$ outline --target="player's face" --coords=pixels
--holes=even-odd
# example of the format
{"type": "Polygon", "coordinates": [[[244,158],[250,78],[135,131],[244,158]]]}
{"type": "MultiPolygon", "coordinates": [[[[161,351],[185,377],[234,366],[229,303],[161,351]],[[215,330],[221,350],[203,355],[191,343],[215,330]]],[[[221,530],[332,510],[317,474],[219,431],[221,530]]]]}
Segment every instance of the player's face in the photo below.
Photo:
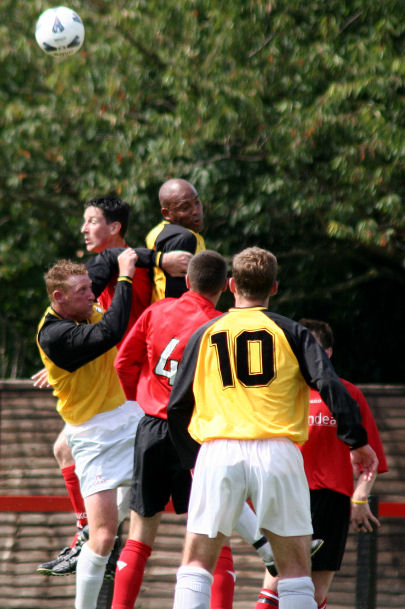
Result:
{"type": "Polygon", "coordinates": [[[63,309],[63,315],[69,319],[77,321],[82,321],[89,318],[92,312],[95,297],[92,288],[92,283],[88,275],[75,275],[68,278],[66,285],[63,291],[63,299],[61,302],[63,309]]]}
{"type": "Polygon", "coordinates": [[[87,251],[97,253],[99,253],[110,247],[115,236],[116,227],[116,223],[107,223],[103,211],[99,208],[90,206],[86,208],[84,215],[84,222],[81,228],[81,232],[84,236],[85,243],[87,251]]]}
{"type": "Polygon", "coordinates": [[[162,211],[165,218],[171,222],[181,225],[196,232],[200,232],[203,227],[203,206],[198,194],[195,190],[186,191],[179,201],[172,202],[162,211]]]}

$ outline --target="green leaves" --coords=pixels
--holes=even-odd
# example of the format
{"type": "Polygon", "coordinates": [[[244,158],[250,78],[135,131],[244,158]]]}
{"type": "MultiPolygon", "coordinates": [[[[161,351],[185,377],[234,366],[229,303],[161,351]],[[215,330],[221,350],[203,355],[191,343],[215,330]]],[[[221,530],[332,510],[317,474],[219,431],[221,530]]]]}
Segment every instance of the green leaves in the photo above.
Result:
{"type": "MultiPolygon", "coordinates": [[[[389,280],[394,292],[404,292],[404,160],[405,8],[396,0],[364,4],[355,0],[320,2],[233,0],[228,2],[157,0],[125,2],[70,3],[82,17],[86,30],[85,44],[76,56],[59,60],[45,55],[36,44],[33,32],[36,19],[44,7],[36,1],[4,0],[1,5],[0,94],[1,111],[0,184],[0,269],[1,273],[0,324],[12,327],[27,348],[16,366],[27,375],[38,362],[33,341],[36,323],[46,302],[41,273],[58,257],[74,257],[83,246],[79,230],[85,200],[114,190],[131,203],[132,212],[129,242],[142,246],[145,233],[161,218],[156,194],[163,180],[178,175],[195,183],[206,206],[206,243],[228,256],[247,245],[256,244],[273,249],[280,259],[281,290],[273,306],[292,316],[324,316],[341,331],[344,323],[355,325],[364,314],[365,301],[370,324],[376,323],[383,305],[376,298],[371,308],[368,289],[378,292],[379,282],[389,280]],[[11,301],[23,305],[18,323],[11,301]]],[[[392,380],[397,372],[380,372],[377,349],[373,357],[366,329],[362,337],[371,359],[365,378],[392,380]]]]}

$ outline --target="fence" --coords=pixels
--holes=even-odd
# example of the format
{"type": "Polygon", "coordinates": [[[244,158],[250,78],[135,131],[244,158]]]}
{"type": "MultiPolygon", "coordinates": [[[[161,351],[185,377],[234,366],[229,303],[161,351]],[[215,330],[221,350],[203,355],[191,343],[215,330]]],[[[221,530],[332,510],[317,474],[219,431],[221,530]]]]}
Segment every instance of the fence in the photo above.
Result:
{"type": "MultiPolygon", "coordinates": [[[[378,529],[375,528],[371,534],[359,533],[357,537],[356,584],[356,602],[355,609],[377,609],[376,598],[377,565],[378,545],[378,529]]],[[[66,496],[51,496],[39,495],[35,496],[5,495],[0,497],[0,512],[72,512],[71,500],[66,496]]],[[[370,499],[370,506],[374,514],[381,518],[405,518],[405,503],[399,502],[379,502],[377,497],[373,496],[370,499]]],[[[100,592],[97,609],[110,609],[112,600],[113,582],[105,581],[100,592]]],[[[165,510],[172,513],[173,507],[170,502],[165,510]]]]}
{"type": "MultiPolygon", "coordinates": [[[[70,609],[74,596],[74,578],[47,578],[36,574],[36,564],[52,558],[71,537],[74,520],[65,491],[62,477],[52,454],[52,445],[63,424],[55,410],[55,400],[51,392],[34,389],[30,381],[0,381],[0,502],[4,511],[0,510],[0,609],[70,609]],[[33,498],[37,497],[39,512],[23,511],[33,509],[33,498]]],[[[374,490],[380,501],[378,511],[382,524],[375,539],[350,533],[341,571],[336,575],[329,596],[328,608],[333,609],[353,609],[362,598],[365,603],[376,593],[378,609],[405,609],[405,520],[401,504],[405,496],[405,386],[362,386],[362,389],[372,409],[380,431],[388,460],[389,472],[377,478],[374,490]],[[359,542],[375,542],[378,555],[376,576],[365,577],[364,558],[359,557],[359,542]]],[[[168,512],[163,517],[153,553],[148,562],[143,584],[136,607],[144,609],[170,609],[175,573],[179,563],[184,535],[184,518],[168,512]]],[[[231,541],[237,575],[234,609],[249,609],[253,606],[262,582],[263,566],[259,556],[236,535],[231,541]]],[[[369,557],[371,549],[366,548],[365,553],[369,557]]]]}

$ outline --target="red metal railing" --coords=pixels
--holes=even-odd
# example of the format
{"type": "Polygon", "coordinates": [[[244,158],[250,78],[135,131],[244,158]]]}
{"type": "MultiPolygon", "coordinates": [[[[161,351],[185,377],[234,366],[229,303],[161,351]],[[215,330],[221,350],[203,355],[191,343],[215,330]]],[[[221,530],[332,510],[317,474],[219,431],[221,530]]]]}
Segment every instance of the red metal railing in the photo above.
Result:
{"type": "MultiPolygon", "coordinates": [[[[50,512],[71,512],[73,511],[69,496],[27,495],[0,495],[0,512],[36,512],[43,513],[50,512]]],[[[173,512],[173,506],[171,500],[166,507],[166,511],[173,512]]]]}
{"type": "Polygon", "coordinates": [[[405,502],[379,502],[378,507],[378,517],[383,517],[404,518],[405,516],[405,502]]]}
{"type": "MultiPolygon", "coordinates": [[[[28,496],[26,495],[0,495],[0,512],[69,512],[73,510],[68,496],[59,496],[37,495],[28,496]]],[[[386,502],[382,501],[378,503],[378,517],[405,518],[405,502],[386,502]]],[[[167,512],[173,512],[173,506],[171,500],[166,507],[167,512]]]]}

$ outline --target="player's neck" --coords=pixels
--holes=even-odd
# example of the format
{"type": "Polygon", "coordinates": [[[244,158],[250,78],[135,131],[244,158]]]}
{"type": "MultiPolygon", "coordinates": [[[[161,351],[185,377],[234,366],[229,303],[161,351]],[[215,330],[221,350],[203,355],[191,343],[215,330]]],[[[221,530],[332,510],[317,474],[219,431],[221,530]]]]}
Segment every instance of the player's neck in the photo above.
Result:
{"type": "MultiPolygon", "coordinates": [[[[207,300],[212,303],[214,307],[216,306],[219,300],[220,296],[222,292],[212,295],[213,294],[209,294],[193,291],[196,293],[207,300]]],[[[189,290],[192,291],[194,290],[189,290]]]]}
{"type": "Polygon", "coordinates": [[[119,248],[126,247],[127,245],[126,241],[125,240],[122,236],[118,235],[112,235],[106,248],[104,249],[119,248]]]}
{"type": "Polygon", "coordinates": [[[242,296],[238,294],[235,294],[235,308],[241,308],[260,307],[264,307],[268,309],[269,299],[249,299],[242,296]]]}

